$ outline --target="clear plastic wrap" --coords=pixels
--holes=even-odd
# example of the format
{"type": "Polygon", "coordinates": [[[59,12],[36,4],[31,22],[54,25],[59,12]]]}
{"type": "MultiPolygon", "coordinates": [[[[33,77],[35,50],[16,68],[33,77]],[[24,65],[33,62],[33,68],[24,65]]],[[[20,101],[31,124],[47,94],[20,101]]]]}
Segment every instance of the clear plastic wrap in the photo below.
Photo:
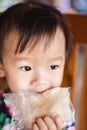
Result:
{"type": "Polygon", "coordinates": [[[73,107],[71,103],[70,96],[70,88],[64,88],[58,87],[60,88],[56,88],[48,90],[47,91],[42,93],[28,92],[10,93],[4,94],[5,100],[6,105],[11,107],[12,116],[12,120],[15,124],[16,126],[16,130],[19,130],[32,129],[32,125],[37,117],[42,117],[46,115],[58,114],[58,115],[64,123],[67,122],[74,122],[74,112],[73,107]]]}

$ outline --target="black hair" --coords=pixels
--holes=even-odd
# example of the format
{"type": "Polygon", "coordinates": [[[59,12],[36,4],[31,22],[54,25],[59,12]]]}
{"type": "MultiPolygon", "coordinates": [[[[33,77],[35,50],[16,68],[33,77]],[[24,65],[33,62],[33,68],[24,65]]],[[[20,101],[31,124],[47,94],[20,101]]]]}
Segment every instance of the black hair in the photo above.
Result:
{"type": "Polygon", "coordinates": [[[49,44],[50,46],[50,42],[48,42],[50,39],[51,41],[54,36],[58,27],[60,27],[63,32],[65,37],[66,47],[66,55],[69,55],[71,48],[72,44],[71,43],[71,34],[69,29],[65,21],[63,16],[59,10],[52,6],[36,2],[30,2],[26,3],[20,3],[13,6],[9,8],[3,13],[1,14],[0,19],[0,55],[2,59],[2,56],[3,48],[6,37],[12,33],[14,31],[18,33],[19,37],[18,43],[16,48],[15,53],[19,52],[19,53],[23,52],[27,45],[29,44],[30,51],[38,44],[39,44],[40,39],[46,37],[47,40],[45,44],[45,47],[46,49],[49,44]],[[28,41],[32,40],[31,41],[31,42],[28,41]]]}

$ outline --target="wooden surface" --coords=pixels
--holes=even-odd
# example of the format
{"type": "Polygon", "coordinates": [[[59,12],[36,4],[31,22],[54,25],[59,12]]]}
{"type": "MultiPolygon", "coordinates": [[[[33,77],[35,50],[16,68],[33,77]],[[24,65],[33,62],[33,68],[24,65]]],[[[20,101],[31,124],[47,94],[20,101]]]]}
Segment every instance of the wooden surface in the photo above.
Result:
{"type": "Polygon", "coordinates": [[[80,45],[81,44],[85,45],[85,58],[83,64],[83,68],[84,66],[83,71],[84,69],[82,76],[83,77],[82,80],[82,84],[81,89],[82,87],[80,98],[79,97],[80,105],[79,117],[78,122],[78,129],[76,130],[87,130],[87,15],[75,14],[76,15],[70,14],[65,14],[64,16],[69,25],[69,26],[74,34],[77,40],[77,43],[76,41],[75,46],[72,52],[71,58],[69,63],[69,60],[67,66],[65,70],[65,75],[67,76],[65,76],[63,81],[64,85],[70,84],[72,89],[72,99],[74,103],[74,98],[75,85],[76,79],[77,67],[78,61],[77,63],[78,52],[79,54],[78,48],[80,45]],[[71,66],[73,67],[68,67],[71,66]]]}
{"type": "Polygon", "coordinates": [[[67,20],[69,24],[71,29],[75,35],[78,41],[78,43],[87,43],[87,15],[85,14],[80,15],[82,14],[65,14],[64,16],[66,20],[67,20]]]}
{"type": "Polygon", "coordinates": [[[79,130],[87,130],[87,46],[85,49],[85,56],[84,61],[85,63],[84,64],[83,77],[82,91],[81,96],[81,100],[80,109],[79,116],[80,114],[79,123],[80,124],[82,125],[79,125],[79,130]]]}

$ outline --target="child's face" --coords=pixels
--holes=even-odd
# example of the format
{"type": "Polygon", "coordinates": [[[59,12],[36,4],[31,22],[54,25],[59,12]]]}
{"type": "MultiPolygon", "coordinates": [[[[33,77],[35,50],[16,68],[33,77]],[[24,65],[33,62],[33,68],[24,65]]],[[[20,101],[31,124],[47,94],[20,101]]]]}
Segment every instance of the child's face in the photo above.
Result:
{"type": "MultiPolygon", "coordinates": [[[[65,38],[63,33],[59,28],[56,33],[55,37],[50,46],[44,51],[43,43],[42,45],[37,45],[30,53],[28,48],[27,48],[21,53],[19,53],[15,54],[15,50],[16,44],[17,43],[16,39],[14,40],[15,44],[9,47],[7,43],[6,43],[4,51],[2,68],[3,70],[3,76],[6,76],[7,82],[10,89],[14,92],[20,91],[31,90],[37,92],[42,92],[46,90],[54,87],[58,87],[61,85],[63,74],[64,67],[65,61],[65,38]]],[[[9,42],[8,40],[7,42],[9,42]]]]}

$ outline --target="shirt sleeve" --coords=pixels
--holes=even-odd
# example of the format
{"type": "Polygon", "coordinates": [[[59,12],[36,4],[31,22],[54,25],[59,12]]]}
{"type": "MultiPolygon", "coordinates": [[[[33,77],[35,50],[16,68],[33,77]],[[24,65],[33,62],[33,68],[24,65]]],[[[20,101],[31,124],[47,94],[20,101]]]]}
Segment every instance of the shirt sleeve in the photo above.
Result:
{"type": "Polygon", "coordinates": [[[3,94],[0,94],[0,130],[3,130],[3,127],[9,124],[11,124],[11,122],[12,116],[10,111],[10,107],[6,106],[5,101],[4,103],[4,98],[3,94]]]}

